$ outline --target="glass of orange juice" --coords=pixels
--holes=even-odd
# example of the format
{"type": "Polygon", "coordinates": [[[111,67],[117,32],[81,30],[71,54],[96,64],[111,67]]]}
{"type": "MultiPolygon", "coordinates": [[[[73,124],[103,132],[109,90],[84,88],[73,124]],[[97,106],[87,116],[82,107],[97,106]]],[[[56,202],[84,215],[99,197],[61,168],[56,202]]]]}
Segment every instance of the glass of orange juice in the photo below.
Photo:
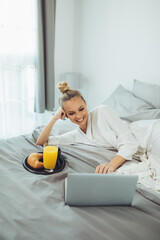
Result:
{"type": "Polygon", "coordinates": [[[43,158],[44,168],[48,169],[49,170],[53,171],[56,165],[57,160],[58,156],[58,146],[54,145],[56,146],[48,146],[44,147],[43,154],[43,158]]]}

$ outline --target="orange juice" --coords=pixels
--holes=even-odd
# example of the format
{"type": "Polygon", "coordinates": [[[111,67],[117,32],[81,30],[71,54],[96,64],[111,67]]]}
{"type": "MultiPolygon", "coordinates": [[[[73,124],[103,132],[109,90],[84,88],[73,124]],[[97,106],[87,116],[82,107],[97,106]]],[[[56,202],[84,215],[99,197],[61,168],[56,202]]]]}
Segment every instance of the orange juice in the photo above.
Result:
{"type": "Polygon", "coordinates": [[[48,169],[54,169],[56,165],[58,153],[58,147],[56,146],[46,146],[43,151],[43,159],[44,167],[48,169]]]}

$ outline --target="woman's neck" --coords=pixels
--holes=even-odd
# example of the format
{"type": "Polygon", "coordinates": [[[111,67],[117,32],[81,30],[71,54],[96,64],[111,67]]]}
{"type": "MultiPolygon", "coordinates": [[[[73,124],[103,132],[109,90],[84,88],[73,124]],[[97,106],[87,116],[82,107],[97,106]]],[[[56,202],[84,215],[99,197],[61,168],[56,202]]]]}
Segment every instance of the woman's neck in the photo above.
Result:
{"type": "Polygon", "coordinates": [[[86,135],[87,129],[88,122],[84,125],[86,126],[81,126],[80,128],[86,135]]]}
{"type": "Polygon", "coordinates": [[[80,126],[81,131],[83,131],[86,135],[87,129],[88,128],[81,128],[80,126]]]}

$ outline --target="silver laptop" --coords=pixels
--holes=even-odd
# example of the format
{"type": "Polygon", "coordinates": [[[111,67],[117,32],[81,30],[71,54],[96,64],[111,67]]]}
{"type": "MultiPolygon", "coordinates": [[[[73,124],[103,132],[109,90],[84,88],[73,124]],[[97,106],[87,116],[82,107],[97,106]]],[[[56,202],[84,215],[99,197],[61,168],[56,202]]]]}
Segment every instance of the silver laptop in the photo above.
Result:
{"type": "Polygon", "coordinates": [[[137,175],[122,175],[114,173],[108,174],[81,173],[69,173],[65,181],[65,203],[69,205],[78,206],[87,206],[110,205],[125,205],[130,206],[132,203],[134,195],[136,188],[138,177],[137,175]]]}

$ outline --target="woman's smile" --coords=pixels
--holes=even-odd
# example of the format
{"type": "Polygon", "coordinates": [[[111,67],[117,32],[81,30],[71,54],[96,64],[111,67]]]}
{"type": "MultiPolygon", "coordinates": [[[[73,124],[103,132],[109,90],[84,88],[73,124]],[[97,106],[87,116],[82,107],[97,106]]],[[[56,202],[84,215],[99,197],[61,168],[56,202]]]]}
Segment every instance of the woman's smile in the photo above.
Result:
{"type": "Polygon", "coordinates": [[[75,120],[79,122],[83,121],[84,118],[79,119],[81,120],[75,120]]]}

